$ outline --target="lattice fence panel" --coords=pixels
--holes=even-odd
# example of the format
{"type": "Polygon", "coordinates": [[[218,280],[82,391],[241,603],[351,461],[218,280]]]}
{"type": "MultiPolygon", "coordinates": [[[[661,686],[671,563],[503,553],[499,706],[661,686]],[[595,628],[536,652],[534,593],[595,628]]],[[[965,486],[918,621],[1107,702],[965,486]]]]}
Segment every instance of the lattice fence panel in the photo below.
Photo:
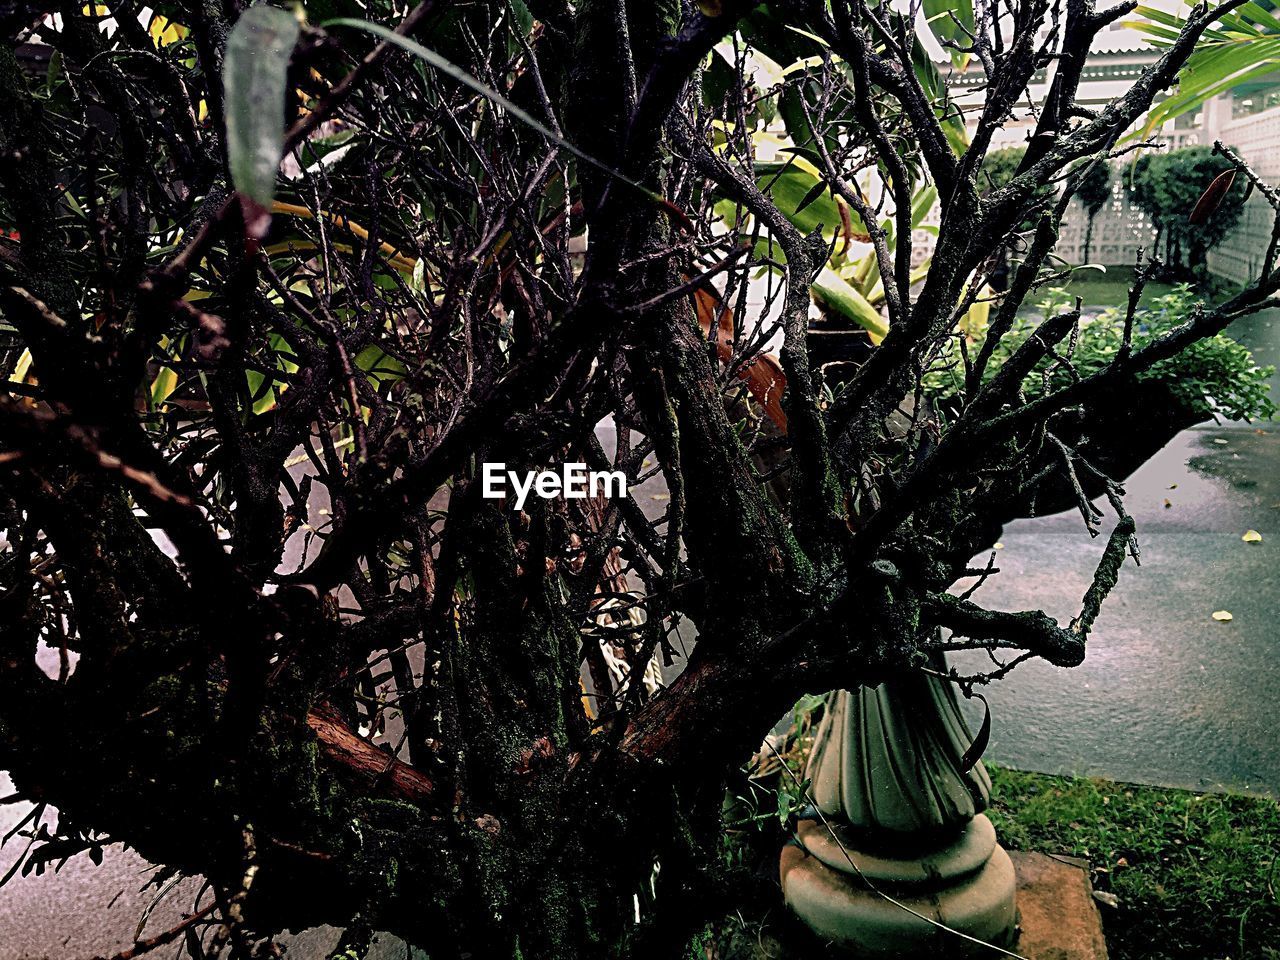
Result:
{"type": "MultiPolygon", "coordinates": [[[[1133,266],[1140,246],[1150,253],[1156,233],[1146,214],[1131,203],[1124,181],[1131,161],[1127,158],[1115,162],[1112,197],[1095,218],[1089,261],[1106,266],[1133,266]]],[[[1170,147],[1182,147],[1217,138],[1234,147],[1264,178],[1280,187],[1280,107],[1231,121],[1224,125],[1215,137],[1208,137],[1201,131],[1176,131],[1170,138],[1170,147]]],[[[1255,279],[1271,235],[1273,214],[1262,197],[1255,195],[1247,204],[1238,227],[1208,254],[1209,271],[1239,284],[1255,279]]],[[[1056,254],[1071,264],[1083,264],[1087,216],[1082,206],[1073,200],[1061,229],[1056,254]]],[[[918,229],[914,234],[913,264],[918,265],[932,250],[934,239],[930,232],[918,229]]],[[[926,222],[937,225],[936,208],[926,222]]]]}

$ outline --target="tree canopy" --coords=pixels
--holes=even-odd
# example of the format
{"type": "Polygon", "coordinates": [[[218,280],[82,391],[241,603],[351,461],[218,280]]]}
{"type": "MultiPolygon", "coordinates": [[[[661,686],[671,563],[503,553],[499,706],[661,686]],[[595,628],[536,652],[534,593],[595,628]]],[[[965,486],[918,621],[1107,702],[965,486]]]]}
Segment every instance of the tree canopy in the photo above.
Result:
{"type": "Polygon", "coordinates": [[[1240,220],[1246,195],[1246,181],[1235,177],[1233,164],[1213,148],[1206,146],[1191,146],[1168,151],[1143,154],[1134,164],[1131,176],[1131,191],[1136,205],[1150,216],[1153,224],[1164,239],[1166,260],[1170,268],[1187,272],[1204,269],[1206,252],[1227,236],[1240,220]],[[1207,185],[1217,176],[1230,173],[1231,181],[1211,216],[1200,222],[1194,222],[1190,216],[1207,185]]]}
{"type": "Polygon", "coordinates": [[[1089,166],[1078,190],[1078,196],[1090,217],[1097,214],[1112,195],[1112,172],[1109,163],[1094,163],[1089,166]]]}
{"type": "MultiPolygon", "coordinates": [[[[1172,305],[1163,324],[1137,311],[1147,264],[1128,306],[1089,327],[1071,302],[1029,329],[1021,309],[1033,289],[1058,277],[1057,228],[1092,163],[1105,164],[1233,1],[1197,7],[1128,91],[1094,114],[1074,102],[1091,40],[1132,5],[1096,10],[1091,0],[976,3],[924,23],[887,5],[591,0],[399,5],[327,0],[305,14],[231,2],[6,8],[0,62],[0,283],[5,380],[0,412],[0,759],[22,796],[59,809],[23,857],[26,870],[121,840],[169,872],[208,878],[203,910],[180,932],[191,952],[250,957],[283,928],[336,923],[352,956],[385,928],[440,957],[675,957],[710,918],[731,908],[745,879],[717,856],[724,783],[801,694],[874,683],[960,648],[1078,665],[1102,603],[1137,545],[1119,482],[1179,429],[1212,413],[1265,414],[1257,367],[1215,336],[1280,291],[1274,243],[1249,286],[1217,303],[1172,305]],[[1074,619],[989,609],[950,590],[1011,517],[1075,505],[1100,541],[1096,573],[1074,619]],[[483,463],[536,471],[569,461],[665,484],[659,497],[532,498],[521,511],[482,492],[483,463]],[[1048,63],[1056,70],[1032,140],[1004,181],[982,180],[992,138],[1048,63]],[[986,102],[966,113],[952,101],[920,32],[985,76],[986,102]],[[1176,363],[1198,363],[1200,391],[1166,374],[1176,363]],[[988,280],[1011,250],[1009,289],[993,295],[988,280]],[[927,261],[912,260],[916,231],[937,233],[927,261]],[[809,331],[815,301],[838,337],[809,331]]],[[[1280,206],[1241,158],[1222,147],[1178,179],[1193,196],[1226,164],[1280,206]]]]}

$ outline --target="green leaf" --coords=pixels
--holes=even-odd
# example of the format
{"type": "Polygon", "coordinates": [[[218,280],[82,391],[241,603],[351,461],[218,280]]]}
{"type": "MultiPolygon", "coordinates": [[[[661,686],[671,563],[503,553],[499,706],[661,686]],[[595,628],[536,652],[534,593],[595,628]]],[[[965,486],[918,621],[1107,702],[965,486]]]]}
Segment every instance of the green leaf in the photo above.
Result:
{"type": "Polygon", "coordinates": [[[407,368],[403,362],[389,354],[376,344],[369,344],[358,353],[355,358],[356,367],[366,373],[376,389],[399,381],[407,374],[407,368]]]}
{"type": "MultiPolygon", "coordinates": [[[[842,218],[837,202],[818,175],[808,168],[808,163],[799,157],[789,161],[757,163],[755,169],[758,186],[796,227],[807,234],[821,225],[828,240],[842,229],[842,218]]],[[[863,230],[859,218],[850,210],[855,231],[863,230]]]]}
{"type": "MultiPolygon", "coordinates": [[[[784,79],[784,72],[780,64],[761,51],[748,47],[745,56],[745,71],[762,93],[768,93],[781,85],[784,79]]],[[[736,65],[737,51],[734,38],[728,38],[715,45],[713,49],[731,66],[736,65]]],[[[737,39],[737,45],[742,46],[741,38],[737,39]]]]}
{"type": "Polygon", "coordinates": [[[936,186],[930,183],[916,192],[912,199],[911,225],[913,229],[919,228],[934,206],[938,198],[938,192],[936,186]]]}
{"type": "Polygon", "coordinates": [[[153,407],[158,406],[163,403],[172,395],[178,384],[179,380],[177,372],[173,368],[166,366],[161,366],[151,386],[151,403],[153,407]]]}
{"type": "Polygon", "coordinates": [[[532,31],[535,19],[524,0],[510,0],[511,9],[516,21],[517,26],[523,35],[527,35],[532,31]]]}
{"type": "Polygon", "coordinates": [[[788,24],[784,24],[785,29],[815,42],[824,48],[830,49],[830,44],[820,36],[809,31],[788,24]]]}
{"type": "MultiPolygon", "coordinates": [[[[1146,20],[1124,21],[1125,25],[1139,30],[1144,30],[1147,22],[1153,22],[1168,27],[1172,27],[1180,31],[1185,23],[1184,19],[1178,16],[1147,5],[1140,5],[1133,11],[1146,20]]],[[[1225,31],[1214,28],[1207,28],[1202,35],[1202,40],[1217,39],[1229,39],[1225,31]]],[[[1224,24],[1228,18],[1222,17],[1219,22],[1224,24]]]]}
{"type": "Polygon", "coordinates": [[[262,210],[269,211],[274,196],[276,176],[282,153],[285,131],[284,110],[289,59],[299,32],[299,23],[292,14],[275,7],[260,5],[247,9],[235,24],[227,40],[223,73],[226,116],[227,147],[230,172],[237,191],[262,210]]]}
{"type": "MultiPolygon", "coordinates": [[[[253,414],[263,414],[275,407],[281,394],[289,388],[285,381],[278,381],[254,369],[247,369],[245,373],[253,414]]],[[[295,373],[298,368],[292,349],[286,340],[278,334],[272,333],[269,337],[270,356],[273,366],[288,373],[295,373]]]]}
{"type": "Polygon", "coordinates": [[[340,162],[349,155],[357,139],[357,132],[348,128],[329,136],[313,137],[299,147],[299,158],[305,171],[310,174],[315,174],[340,162]]]}
{"type": "MultiPolygon", "coordinates": [[[[1142,129],[1126,137],[1126,141],[1144,139],[1162,124],[1183,114],[1194,112],[1208,100],[1238,84],[1269,74],[1280,62],[1280,18],[1257,3],[1249,3],[1221,17],[1221,28],[1206,30],[1199,45],[1184,67],[1179,78],[1178,93],[1152,108],[1142,129]]],[[[1135,12],[1145,19],[1126,21],[1125,25],[1149,36],[1156,46],[1166,46],[1173,42],[1186,22],[1182,18],[1148,6],[1138,6],[1135,12]]]]}
{"type": "Polygon", "coordinates": [[[962,114],[950,102],[947,85],[918,36],[914,40],[911,52],[912,68],[923,89],[931,101],[948,144],[959,157],[969,146],[969,138],[962,114]]]}
{"type": "Polygon", "coordinates": [[[873,342],[878,343],[888,334],[888,324],[872,304],[851,285],[829,267],[824,267],[810,287],[815,300],[828,309],[836,312],[869,332],[873,342]]]}
{"type": "MultiPolygon", "coordinates": [[[[819,131],[814,130],[810,118],[816,110],[814,83],[807,82],[785,86],[778,99],[778,111],[787,133],[798,152],[804,155],[817,157],[819,131]],[[810,109],[806,111],[804,101],[808,101],[810,109]]],[[[830,154],[837,155],[841,148],[841,140],[825,128],[821,135],[830,154]]]]}
{"type": "Polygon", "coordinates": [[[797,215],[815,201],[820,198],[827,189],[826,182],[820,181],[813,185],[805,196],[796,207],[795,212],[797,215]]]}
{"type": "Polygon", "coordinates": [[[1270,32],[1280,34],[1280,20],[1275,13],[1264,8],[1260,3],[1248,2],[1235,11],[1234,17],[1245,18],[1253,21],[1260,27],[1270,32]]]}
{"type": "MultiPolygon", "coordinates": [[[[930,28],[940,42],[950,41],[963,46],[968,45],[972,34],[976,33],[972,0],[924,0],[923,9],[930,28]]],[[[953,63],[957,69],[964,70],[971,55],[951,48],[949,52],[953,63]]]]}
{"type": "Polygon", "coordinates": [[[1250,52],[1241,48],[1232,48],[1229,52],[1238,55],[1218,63],[1221,70],[1205,71],[1184,77],[1179,87],[1179,93],[1165,100],[1149,112],[1146,123],[1142,129],[1125,137],[1125,142],[1146,138],[1166,122],[1186,113],[1193,112],[1210,99],[1238,85],[1269,74],[1275,70],[1275,62],[1269,59],[1253,66],[1246,66],[1254,62],[1250,52]],[[1232,68],[1245,63],[1246,68],[1238,72],[1232,68]]]}

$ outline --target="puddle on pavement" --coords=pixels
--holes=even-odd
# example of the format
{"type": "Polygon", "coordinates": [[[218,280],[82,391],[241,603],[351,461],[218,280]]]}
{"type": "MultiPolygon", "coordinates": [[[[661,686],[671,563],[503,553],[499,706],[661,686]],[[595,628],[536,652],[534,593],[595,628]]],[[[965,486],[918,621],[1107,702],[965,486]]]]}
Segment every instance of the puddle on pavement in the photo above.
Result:
{"type": "Polygon", "coordinates": [[[1189,467],[1198,473],[1224,482],[1235,490],[1252,494],[1262,501],[1264,506],[1275,509],[1280,506],[1280,432],[1273,424],[1269,429],[1259,427],[1244,429],[1228,427],[1205,429],[1199,432],[1198,451],[1188,461],[1189,467]]]}

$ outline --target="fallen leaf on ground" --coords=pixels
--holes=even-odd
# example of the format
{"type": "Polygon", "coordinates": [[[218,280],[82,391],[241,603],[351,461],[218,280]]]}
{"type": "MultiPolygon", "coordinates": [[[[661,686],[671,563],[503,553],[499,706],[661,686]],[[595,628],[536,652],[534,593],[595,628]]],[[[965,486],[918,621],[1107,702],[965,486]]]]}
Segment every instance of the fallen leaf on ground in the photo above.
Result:
{"type": "Polygon", "coordinates": [[[1234,618],[1229,611],[1223,610],[1213,612],[1212,617],[1213,619],[1220,622],[1229,622],[1234,618]]]}
{"type": "Polygon", "coordinates": [[[1256,530],[1250,529],[1243,534],[1241,540],[1247,543],[1257,543],[1262,542],[1263,539],[1260,533],[1256,530]]]}

